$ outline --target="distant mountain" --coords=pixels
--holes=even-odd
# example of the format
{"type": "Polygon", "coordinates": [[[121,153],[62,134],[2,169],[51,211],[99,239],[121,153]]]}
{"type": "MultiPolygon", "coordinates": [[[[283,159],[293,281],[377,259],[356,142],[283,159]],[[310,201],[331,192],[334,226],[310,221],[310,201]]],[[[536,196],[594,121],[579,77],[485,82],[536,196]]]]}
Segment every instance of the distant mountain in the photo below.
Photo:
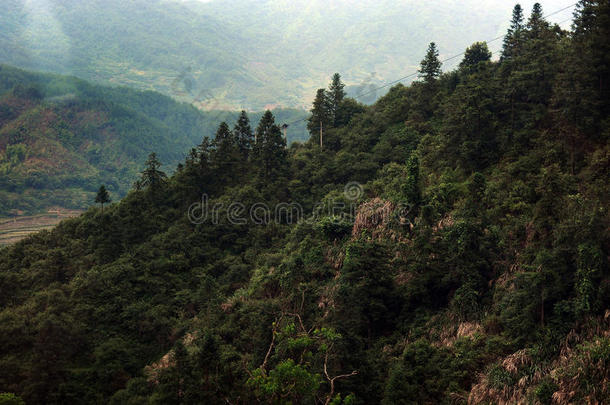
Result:
{"type": "MultiPolygon", "coordinates": [[[[61,206],[67,208],[85,208],[92,204],[94,191],[102,184],[106,184],[114,199],[123,196],[128,191],[150,152],[157,152],[167,172],[171,172],[191,148],[200,143],[203,136],[214,136],[218,123],[225,118],[232,127],[236,114],[228,112],[202,112],[190,105],[177,102],[166,96],[150,91],[143,92],[125,88],[113,88],[94,85],[73,77],[28,72],[0,64],[0,216],[19,211],[34,213],[51,206],[61,206]]],[[[304,118],[305,112],[292,110],[277,111],[278,122],[304,118]]],[[[291,141],[296,136],[304,137],[297,125],[290,131],[291,141]]],[[[254,113],[251,117],[255,122],[261,113],[254,113]]]]}
{"type": "MultiPolygon", "coordinates": [[[[462,51],[474,41],[489,39],[503,33],[510,18],[512,4],[503,1],[475,0],[435,2],[376,0],[339,0],[330,2],[319,0],[237,0],[231,1],[121,0],[3,0],[0,4],[0,61],[25,68],[71,74],[101,83],[112,83],[157,90],[207,110],[244,108],[258,110],[271,106],[308,107],[317,88],[326,86],[329,72],[340,72],[354,95],[360,87],[395,79],[415,71],[429,41],[437,41],[442,57],[462,51]]],[[[572,0],[550,0],[542,3],[546,10],[551,11],[570,4],[572,0]]],[[[527,10],[533,2],[521,2],[527,10]]],[[[368,94],[370,102],[376,97],[368,94]]]]}

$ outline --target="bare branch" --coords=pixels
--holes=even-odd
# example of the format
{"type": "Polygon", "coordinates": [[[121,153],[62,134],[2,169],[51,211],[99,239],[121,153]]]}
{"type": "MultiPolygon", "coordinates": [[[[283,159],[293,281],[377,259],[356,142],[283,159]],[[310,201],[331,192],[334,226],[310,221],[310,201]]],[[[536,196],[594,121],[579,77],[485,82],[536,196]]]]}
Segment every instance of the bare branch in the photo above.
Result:
{"type": "Polygon", "coordinates": [[[275,340],[277,332],[277,328],[279,324],[283,318],[283,313],[282,316],[273,323],[272,338],[272,339],[267,352],[265,356],[264,360],[260,367],[261,370],[266,377],[266,367],[270,356],[272,351],[275,344],[275,340]]]}
{"type": "Polygon", "coordinates": [[[351,373],[347,374],[338,375],[334,377],[330,377],[328,373],[327,367],[328,361],[328,355],[330,350],[330,346],[329,349],[325,354],[324,369],[325,378],[326,377],[330,384],[330,391],[325,401],[325,405],[328,405],[332,399],[335,389],[335,381],[342,378],[346,378],[358,374],[357,370],[352,371],[351,373]]]}
{"type": "Polygon", "coordinates": [[[301,328],[304,333],[309,334],[309,333],[305,327],[301,317],[298,313],[286,313],[286,315],[293,316],[297,318],[299,322],[299,324],[301,328]]]}

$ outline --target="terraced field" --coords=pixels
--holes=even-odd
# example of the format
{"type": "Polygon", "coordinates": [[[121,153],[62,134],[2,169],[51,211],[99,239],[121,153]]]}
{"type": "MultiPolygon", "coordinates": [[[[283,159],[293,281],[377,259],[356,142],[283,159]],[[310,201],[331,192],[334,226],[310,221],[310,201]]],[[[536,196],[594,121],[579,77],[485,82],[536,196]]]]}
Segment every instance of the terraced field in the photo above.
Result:
{"type": "Polygon", "coordinates": [[[51,229],[64,219],[78,216],[83,211],[75,210],[53,209],[44,214],[40,214],[32,216],[17,216],[9,218],[4,218],[0,219],[0,247],[15,243],[33,233],[51,229]]]}

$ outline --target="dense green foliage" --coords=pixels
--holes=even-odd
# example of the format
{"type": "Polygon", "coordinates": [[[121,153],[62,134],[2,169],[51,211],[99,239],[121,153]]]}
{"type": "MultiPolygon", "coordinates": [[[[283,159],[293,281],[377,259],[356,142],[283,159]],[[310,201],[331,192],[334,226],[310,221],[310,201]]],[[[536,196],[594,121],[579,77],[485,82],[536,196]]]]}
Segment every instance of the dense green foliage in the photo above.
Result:
{"type": "MultiPolygon", "coordinates": [[[[322,403],[326,404],[475,403],[609,403],[610,226],[608,176],[610,165],[608,106],[608,1],[582,1],[576,12],[574,30],[567,33],[537,17],[518,32],[524,39],[499,62],[490,62],[485,46],[475,43],[459,69],[408,86],[398,85],[371,107],[360,106],[345,124],[329,119],[322,149],[314,127],[311,140],[287,147],[272,113],[266,112],[254,130],[243,114],[235,127],[222,123],[213,142],[205,137],[174,174],[166,178],[152,154],[135,188],[121,201],[103,209],[92,208],[83,215],[0,251],[0,391],[17,393],[29,403],[193,404],[200,403],[322,403]],[[298,203],[313,216],[294,222],[287,213],[247,216],[263,203],[272,208],[281,203],[298,203]],[[202,207],[215,207],[206,218],[202,207]]],[[[433,51],[421,68],[434,63],[433,51]]]]}
{"type": "MultiPolygon", "coordinates": [[[[185,151],[198,143],[204,134],[212,135],[220,120],[238,116],[236,112],[220,111],[202,112],[190,105],[176,102],[170,98],[154,92],[97,86],[72,77],[27,72],[0,64],[0,217],[19,210],[34,213],[56,205],[68,208],[87,208],[93,201],[97,189],[102,182],[115,197],[123,197],[129,189],[147,156],[155,148],[171,172],[184,157],[185,151]]],[[[304,117],[305,112],[297,110],[278,110],[278,118],[289,122],[304,117]]],[[[306,139],[305,125],[291,125],[288,141],[306,139]]],[[[253,117],[260,117],[263,113],[255,113],[253,117]]]]}

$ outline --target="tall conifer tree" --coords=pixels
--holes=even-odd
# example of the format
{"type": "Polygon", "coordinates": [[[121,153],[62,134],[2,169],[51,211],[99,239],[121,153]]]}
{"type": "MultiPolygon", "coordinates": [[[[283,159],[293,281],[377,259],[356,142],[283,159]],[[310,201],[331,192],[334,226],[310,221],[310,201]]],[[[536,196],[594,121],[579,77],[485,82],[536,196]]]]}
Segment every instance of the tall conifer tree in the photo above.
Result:
{"type": "Polygon", "coordinates": [[[317,136],[321,126],[324,129],[329,127],[332,121],[331,109],[329,105],[327,94],[325,89],[318,89],[316,95],[311,111],[311,115],[308,121],[307,128],[312,136],[317,136]]]}
{"type": "Polygon", "coordinates": [[[523,23],[524,18],[522,8],[520,4],[516,4],[513,9],[511,23],[503,43],[503,48],[501,58],[502,60],[514,57],[518,52],[522,43],[523,31],[524,28],[523,23]]]}
{"type": "Polygon", "coordinates": [[[236,144],[239,151],[245,159],[247,159],[254,142],[254,138],[252,129],[250,125],[250,121],[246,112],[247,111],[242,110],[233,130],[234,135],[236,144]]]}
{"type": "Polygon", "coordinates": [[[259,174],[265,177],[281,175],[287,164],[287,158],[286,143],[280,128],[275,124],[275,120],[273,115],[268,109],[261,119],[255,133],[255,147],[253,150],[255,160],[260,172],[259,174]]]}
{"type": "Polygon", "coordinates": [[[156,153],[152,152],[149,156],[146,162],[144,171],[141,172],[141,179],[135,183],[137,189],[148,187],[151,191],[155,192],[164,184],[167,179],[166,173],[158,169],[163,165],[158,159],[156,153]]]}
{"type": "Polygon", "coordinates": [[[106,189],[104,185],[101,185],[96,196],[95,201],[96,203],[100,203],[102,212],[103,214],[104,204],[106,203],[110,203],[111,201],[109,194],[106,189]]]}
{"type": "Polygon", "coordinates": [[[329,88],[328,93],[328,104],[333,123],[333,126],[337,126],[337,120],[339,116],[339,110],[342,102],[345,96],[344,85],[341,80],[341,77],[339,73],[335,73],[332,78],[329,88]]]}
{"type": "Polygon", "coordinates": [[[428,49],[425,58],[421,62],[419,71],[419,76],[424,79],[424,82],[428,84],[434,83],[441,73],[441,63],[439,59],[439,53],[435,43],[431,42],[428,47],[428,49]]]}

